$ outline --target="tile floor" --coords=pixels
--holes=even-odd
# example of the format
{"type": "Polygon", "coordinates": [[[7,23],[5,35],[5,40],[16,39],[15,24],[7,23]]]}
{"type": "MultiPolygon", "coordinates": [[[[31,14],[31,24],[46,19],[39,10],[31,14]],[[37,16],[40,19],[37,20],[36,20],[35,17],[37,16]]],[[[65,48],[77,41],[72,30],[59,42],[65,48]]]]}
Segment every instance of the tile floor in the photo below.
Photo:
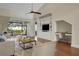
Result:
{"type": "Polygon", "coordinates": [[[55,43],[57,42],[47,42],[45,43],[37,42],[37,45],[34,45],[33,48],[24,50],[20,47],[18,46],[16,46],[15,51],[15,55],[20,56],[49,56],[54,55],[55,49],[56,51],[55,46],[56,46],[55,43]]]}

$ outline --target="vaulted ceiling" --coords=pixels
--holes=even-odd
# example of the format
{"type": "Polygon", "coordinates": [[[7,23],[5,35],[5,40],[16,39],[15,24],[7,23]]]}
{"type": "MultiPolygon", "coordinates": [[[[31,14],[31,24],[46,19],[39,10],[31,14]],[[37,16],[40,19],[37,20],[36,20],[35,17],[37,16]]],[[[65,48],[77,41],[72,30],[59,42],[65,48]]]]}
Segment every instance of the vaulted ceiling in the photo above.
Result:
{"type": "MultiPolygon", "coordinates": [[[[33,14],[24,14],[30,12],[32,7],[32,3],[0,3],[0,15],[2,16],[15,17],[26,19],[32,19],[33,18],[33,14]]],[[[33,9],[34,11],[38,11],[44,4],[45,3],[33,3],[33,9]]]]}

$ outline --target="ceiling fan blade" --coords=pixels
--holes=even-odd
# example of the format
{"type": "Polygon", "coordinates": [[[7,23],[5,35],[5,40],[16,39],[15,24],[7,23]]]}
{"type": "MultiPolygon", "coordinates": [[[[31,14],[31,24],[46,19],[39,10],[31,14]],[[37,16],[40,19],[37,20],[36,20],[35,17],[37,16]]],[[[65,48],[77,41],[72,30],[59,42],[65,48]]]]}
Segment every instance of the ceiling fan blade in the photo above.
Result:
{"type": "Polygon", "coordinates": [[[30,13],[35,14],[40,14],[41,16],[41,13],[40,12],[36,12],[32,11],[24,14],[32,14],[30,13]]]}
{"type": "Polygon", "coordinates": [[[35,12],[34,13],[42,15],[41,14],[40,12],[35,12]]]}
{"type": "Polygon", "coordinates": [[[39,12],[31,11],[30,13],[40,14],[41,16],[41,13],[39,12]]]}
{"type": "Polygon", "coordinates": [[[37,14],[41,15],[41,13],[39,12],[33,11],[33,4],[32,2],[32,7],[30,12],[24,14],[31,14],[32,13],[33,14],[37,14]]]}

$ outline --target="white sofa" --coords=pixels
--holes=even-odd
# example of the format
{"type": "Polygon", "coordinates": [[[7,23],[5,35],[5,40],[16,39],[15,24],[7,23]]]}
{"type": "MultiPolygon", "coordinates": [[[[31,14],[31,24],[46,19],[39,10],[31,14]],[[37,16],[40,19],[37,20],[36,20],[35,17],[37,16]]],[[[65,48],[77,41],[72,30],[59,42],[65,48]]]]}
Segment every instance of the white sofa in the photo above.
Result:
{"type": "Polygon", "coordinates": [[[0,42],[0,56],[10,56],[14,54],[15,48],[15,42],[13,41],[7,41],[3,42],[0,42]]]}

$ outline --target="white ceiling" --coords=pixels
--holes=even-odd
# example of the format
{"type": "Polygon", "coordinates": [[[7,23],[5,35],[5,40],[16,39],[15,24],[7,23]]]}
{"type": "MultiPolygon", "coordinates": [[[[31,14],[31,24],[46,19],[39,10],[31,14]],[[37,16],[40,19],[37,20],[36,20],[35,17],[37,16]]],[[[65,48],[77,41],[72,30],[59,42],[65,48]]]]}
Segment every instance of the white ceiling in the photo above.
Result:
{"type": "MultiPolygon", "coordinates": [[[[15,17],[26,19],[32,19],[33,18],[33,14],[26,14],[28,15],[24,14],[27,13],[31,11],[32,3],[0,3],[0,15],[4,16],[15,17]]],[[[34,11],[38,11],[44,4],[45,3],[33,3],[33,9],[34,11]]]]}

